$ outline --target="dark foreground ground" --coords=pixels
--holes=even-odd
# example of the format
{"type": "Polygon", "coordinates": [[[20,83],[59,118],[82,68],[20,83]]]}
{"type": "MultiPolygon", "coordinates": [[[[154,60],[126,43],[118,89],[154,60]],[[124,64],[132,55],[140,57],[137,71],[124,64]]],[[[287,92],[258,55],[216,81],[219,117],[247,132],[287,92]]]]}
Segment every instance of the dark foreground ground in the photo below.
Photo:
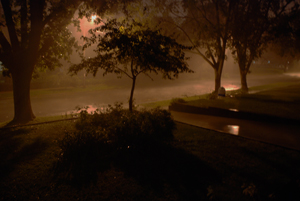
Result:
{"type": "Polygon", "coordinates": [[[128,149],[130,157],[120,158],[98,172],[98,176],[91,185],[85,185],[79,181],[71,182],[54,176],[53,168],[60,152],[58,142],[64,135],[64,131],[72,129],[73,121],[64,121],[55,123],[17,128],[10,130],[1,130],[0,141],[0,200],[300,200],[300,152],[225,134],[177,123],[177,129],[174,133],[175,139],[168,143],[148,144],[142,153],[128,149]]]}

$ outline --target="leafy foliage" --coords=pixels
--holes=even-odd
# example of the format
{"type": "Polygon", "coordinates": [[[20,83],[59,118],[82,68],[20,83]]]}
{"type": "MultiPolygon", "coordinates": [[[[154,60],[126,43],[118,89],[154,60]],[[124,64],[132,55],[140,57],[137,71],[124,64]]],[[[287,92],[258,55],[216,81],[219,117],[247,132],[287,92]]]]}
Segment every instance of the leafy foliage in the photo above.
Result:
{"type": "Polygon", "coordinates": [[[12,77],[14,97],[14,119],[10,124],[14,124],[25,123],[36,118],[32,110],[30,98],[30,84],[32,77],[36,77],[38,70],[37,68],[43,69],[47,68],[52,69],[61,66],[60,59],[69,59],[72,52],[72,47],[76,46],[75,40],[66,26],[70,23],[73,16],[77,8],[82,2],[81,0],[16,0],[6,1],[2,0],[0,6],[0,12],[1,16],[0,23],[0,60],[4,67],[3,75],[12,77]]]}
{"type": "Polygon", "coordinates": [[[96,178],[97,172],[104,168],[108,168],[111,161],[113,161],[118,155],[126,153],[126,150],[132,150],[138,152],[153,141],[162,141],[169,140],[173,138],[172,132],[175,128],[175,124],[171,117],[169,112],[158,108],[150,110],[146,110],[130,112],[122,108],[122,104],[116,104],[115,107],[110,106],[105,112],[96,112],[93,114],[88,114],[87,111],[82,111],[79,119],[76,123],[76,132],[67,132],[60,144],[61,149],[60,160],[56,167],[58,174],[64,173],[65,178],[75,181],[84,181],[89,182],[96,178]]]}
{"type": "Polygon", "coordinates": [[[11,1],[10,4],[1,3],[1,9],[4,9],[5,21],[1,21],[0,26],[3,27],[10,27],[8,30],[10,37],[11,44],[4,45],[8,42],[6,38],[1,31],[0,44],[0,59],[3,63],[6,70],[10,73],[12,69],[17,67],[12,66],[9,60],[13,57],[20,57],[25,54],[30,54],[27,58],[28,60],[34,60],[34,64],[36,68],[47,68],[52,69],[61,66],[60,59],[70,60],[69,58],[72,53],[72,47],[76,46],[75,38],[74,38],[69,30],[66,26],[71,23],[71,19],[80,1],[76,0],[77,1],[62,0],[58,1],[48,0],[30,3],[24,0],[22,1],[11,1]]]}
{"type": "Polygon", "coordinates": [[[97,42],[97,47],[95,50],[97,56],[93,58],[82,58],[81,64],[71,66],[70,71],[76,73],[84,68],[95,75],[99,68],[105,70],[104,74],[111,73],[125,74],[131,77],[127,64],[134,64],[133,74],[136,76],[140,73],[154,72],[157,73],[161,71],[166,78],[177,77],[179,72],[190,72],[185,61],[186,58],[183,50],[191,49],[190,47],[184,46],[177,43],[174,39],[162,35],[159,30],[154,31],[134,21],[131,23],[126,20],[119,22],[116,19],[108,20],[108,21],[105,25],[98,27],[90,32],[94,35],[90,38],[85,38],[86,42],[84,49],[97,42]],[[124,65],[123,68],[118,66],[118,64],[124,65]]]}
{"type": "Polygon", "coordinates": [[[291,60],[294,58],[298,60],[299,60],[300,56],[300,48],[299,50],[300,42],[300,10],[300,6],[298,2],[296,2],[294,6],[291,7],[289,12],[285,13],[277,20],[275,25],[271,30],[271,34],[273,35],[274,39],[272,42],[271,47],[272,51],[276,53],[278,56],[286,58],[287,60],[291,60]]]}
{"type": "MultiPolygon", "coordinates": [[[[292,35],[293,32],[288,22],[290,22],[293,17],[288,17],[291,13],[295,14],[299,7],[298,3],[295,0],[287,1],[278,0],[274,1],[261,1],[250,0],[246,1],[238,1],[238,7],[232,20],[233,22],[231,29],[231,33],[232,37],[230,41],[233,55],[239,66],[241,78],[242,92],[248,92],[246,77],[249,72],[250,67],[254,59],[259,58],[266,49],[270,42],[275,41],[285,35],[292,35]]],[[[284,44],[291,41],[292,40],[285,40],[284,44]]]]}
{"type": "Polygon", "coordinates": [[[134,2],[139,2],[136,0],[125,0],[127,1],[121,0],[84,0],[84,4],[79,5],[78,14],[80,18],[84,17],[90,18],[91,16],[92,15],[96,13],[97,15],[102,17],[102,16],[113,13],[119,13],[126,14],[127,12],[127,8],[128,4],[130,4],[134,2]]]}
{"type": "Polygon", "coordinates": [[[103,76],[109,73],[114,73],[120,76],[125,75],[133,80],[129,103],[130,110],[132,111],[133,93],[137,76],[142,73],[150,77],[148,73],[162,73],[164,78],[172,79],[177,78],[179,73],[188,72],[192,72],[188,67],[184,50],[189,50],[192,48],[177,43],[175,39],[162,35],[159,30],[152,30],[148,27],[141,26],[142,24],[126,19],[120,22],[115,19],[112,19],[107,21],[104,25],[96,28],[89,32],[93,35],[90,38],[84,37],[86,43],[83,48],[89,47],[93,44],[97,43],[97,47],[95,50],[97,56],[90,58],[86,58],[82,55],[82,60],[80,64],[75,64],[70,67],[69,72],[77,74],[76,73],[82,69],[86,69],[87,73],[91,73],[95,76],[100,68],[104,70],[103,76]]]}

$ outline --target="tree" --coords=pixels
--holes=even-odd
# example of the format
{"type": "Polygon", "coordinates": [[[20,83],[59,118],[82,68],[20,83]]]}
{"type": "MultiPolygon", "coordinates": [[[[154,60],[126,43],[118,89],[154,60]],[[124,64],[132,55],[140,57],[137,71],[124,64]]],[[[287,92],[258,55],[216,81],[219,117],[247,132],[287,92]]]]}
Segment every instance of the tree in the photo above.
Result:
{"type": "Polygon", "coordinates": [[[164,78],[172,79],[177,78],[179,73],[186,72],[192,72],[188,68],[184,51],[191,48],[179,44],[172,38],[162,35],[159,30],[152,30],[134,21],[135,20],[129,21],[127,18],[119,23],[115,18],[107,21],[104,25],[96,28],[91,31],[92,37],[88,38],[85,38],[86,42],[84,49],[97,42],[97,47],[95,50],[97,56],[90,58],[82,57],[81,63],[73,65],[70,67],[69,71],[76,74],[80,70],[84,69],[95,76],[99,69],[103,69],[104,71],[103,75],[110,73],[114,73],[118,75],[125,75],[131,79],[132,79],[132,84],[129,101],[129,110],[133,111],[133,97],[137,76],[141,74],[144,74],[150,77],[148,73],[162,73],[164,78]]]}
{"type": "MultiPolygon", "coordinates": [[[[119,5],[127,5],[121,0],[1,0],[0,9],[1,16],[0,21],[0,60],[3,64],[4,68],[4,75],[12,77],[13,83],[14,113],[14,118],[11,124],[25,123],[35,118],[32,110],[30,96],[30,85],[33,74],[38,67],[54,69],[56,67],[61,66],[60,61],[62,59],[68,60],[72,52],[72,47],[76,44],[75,40],[70,31],[66,28],[72,21],[75,11],[79,8],[79,18],[86,16],[89,18],[94,11],[102,15],[106,10],[117,11],[119,5]]],[[[79,28],[79,20],[73,20],[74,24],[79,28]]]]}
{"type": "Polygon", "coordinates": [[[246,77],[249,72],[250,67],[254,59],[259,58],[266,49],[267,45],[272,41],[279,37],[279,31],[288,31],[288,29],[278,29],[280,24],[279,22],[288,24],[289,20],[287,20],[286,15],[292,10],[297,8],[295,1],[291,0],[287,1],[283,0],[270,0],[266,1],[258,0],[240,0],[238,3],[238,8],[235,13],[233,20],[231,44],[232,52],[236,59],[239,67],[241,80],[241,91],[247,93],[248,89],[246,77]]]}
{"type": "Polygon", "coordinates": [[[0,32],[0,60],[3,64],[5,69],[4,74],[12,77],[13,83],[14,113],[14,118],[11,124],[14,124],[27,122],[35,118],[32,110],[30,98],[30,83],[36,66],[54,68],[59,65],[59,59],[67,59],[72,52],[71,48],[75,43],[75,39],[71,37],[71,34],[66,27],[70,22],[80,2],[79,0],[62,0],[58,1],[50,0],[17,0],[13,1],[1,0],[1,13],[4,15],[0,22],[1,31],[0,32]]]}
{"type": "Polygon", "coordinates": [[[202,57],[214,69],[215,75],[215,95],[221,85],[221,78],[224,62],[226,58],[226,52],[227,44],[230,38],[230,32],[231,20],[234,14],[236,4],[234,0],[214,0],[210,1],[202,0],[197,1],[195,0],[188,0],[184,1],[180,0],[174,1],[173,1],[168,5],[166,5],[169,13],[165,15],[169,15],[171,19],[167,22],[174,25],[178,30],[182,32],[186,40],[195,47],[194,52],[202,57]]]}
{"type": "Polygon", "coordinates": [[[288,61],[289,62],[295,59],[298,60],[300,59],[300,17],[299,0],[297,4],[297,1],[290,10],[289,12],[280,17],[273,29],[272,28],[271,32],[274,36],[274,40],[272,40],[270,45],[269,46],[271,51],[278,57],[282,64],[288,65],[288,61]]]}

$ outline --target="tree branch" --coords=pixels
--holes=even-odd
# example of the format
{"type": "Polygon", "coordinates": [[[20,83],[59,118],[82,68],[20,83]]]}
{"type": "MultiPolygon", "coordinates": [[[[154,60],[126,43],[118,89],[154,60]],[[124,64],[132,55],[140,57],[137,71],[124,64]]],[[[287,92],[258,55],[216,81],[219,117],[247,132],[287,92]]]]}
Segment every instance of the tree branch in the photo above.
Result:
{"type": "MultiPolygon", "coordinates": [[[[54,7],[52,12],[48,15],[45,18],[43,22],[43,26],[44,26],[48,24],[49,24],[50,27],[52,25],[50,25],[53,20],[53,19],[58,17],[59,16],[67,14],[69,11],[65,9],[62,9],[63,5],[59,4],[58,6],[54,7]]],[[[81,1],[79,0],[68,0],[70,1],[66,1],[65,4],[68,5],[64,7],[67,8],[67,6],[72,5],[73,8],[78,8],[79,4],[80,6],[81,1]]],[[[71,14],[73,14],[72,12],[71,14]]]]}
{"type": "Polygon", "coordinates": [[[134,78],[127,73],[127,72],[122,69],[118,67],[115,68],[117,69],[123,73],[130,78],[132,79],[134,78]]]}
{"type": "Polygon", "coordinates": [[[36,53],[38,51],[41,37],[42,31],[44,27],[42,21],[43,23],[43,15],[45,4],[45,0],[31,0],[30,3],[30,12],[31,30],[29,40],[29,50],[33,51],[32,52],[32,53],[36,53]]]}
{"type": "Polygon", "coordinates": [[[0,31],[0,43],[5,53],[6,52],[10,52],[12,49],[10,44],[4,35],[2,31],[0,31]]]}
{"type": "Polygon", "coordinates": [[[148,77],[153,81],[154,80],[149,74],[145,72],[146,70],[139,72],[142,73],[148,77]]]}
{"type": "MultiPolygon", "coordinates": [[[[190,37],[182,27],[181,27],[175,23],[169,21],[165,21],[174,25],[182,31],[186,36],[190,42],[195,48],[196,46],[190,37]]],[[[200,56],[212,66],[213,66],[213,63],[208,59],[207,58],[203,53],[202,54],[198,48],[196,48],[196,50],[200,56]]]]}
{"type": "Polygon", "coordinates": [[[22,0],[21,3],[21,47],[24,48],[26,47],[28,40],[27,42],[28,38],[28,20],[27,11],[28,13],[27,6],[27,2],[26,0],[22,0]]]}
{"type": "Polygon", "coordinates": [[[16,51],[17,51],[19,47],[19,43],[15,27],[15,25],[12,18],[12,13],[10,3],[10,1],[6,0],[1,0],[1,2],[3,9],[5,17],[6,23],[8,29],[11,45],[13,50],[16,51]]]}
{"type": "MultiPolygon", "coordinates": [[[[211,49],[208,43],[207,45],[206,43],[207,47],[207,48],[211,57],[212,61],[213,64],[216,64],[216,61],[213,54],[212,55],[211,49]]],[[[214,68],[214,65],[212,65],[213,66],[214,68]]]]}

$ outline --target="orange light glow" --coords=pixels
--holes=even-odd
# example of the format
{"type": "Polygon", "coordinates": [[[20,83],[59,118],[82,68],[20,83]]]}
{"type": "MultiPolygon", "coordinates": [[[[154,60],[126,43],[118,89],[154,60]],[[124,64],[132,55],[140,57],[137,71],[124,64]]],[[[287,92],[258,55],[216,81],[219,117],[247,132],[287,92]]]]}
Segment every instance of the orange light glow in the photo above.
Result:
{"type": "Polygon", "coordinates": [[[227,125],[227,128],[230,134],[237,135],[239,134],[239,129],[241,128],[237,125],[227,125]]]}

